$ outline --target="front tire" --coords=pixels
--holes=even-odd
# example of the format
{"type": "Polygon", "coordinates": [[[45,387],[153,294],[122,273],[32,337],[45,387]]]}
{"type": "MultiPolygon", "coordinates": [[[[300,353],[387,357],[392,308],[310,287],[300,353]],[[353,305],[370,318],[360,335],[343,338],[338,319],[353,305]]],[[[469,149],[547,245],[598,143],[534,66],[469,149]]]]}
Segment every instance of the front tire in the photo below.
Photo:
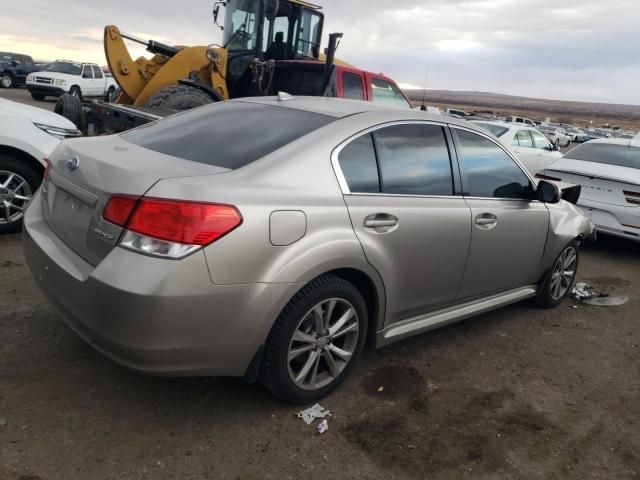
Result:
{"type": "Polygon", "coordinates": [[[46,95],[33,92],[31,92],[31,96],[33,100],[39,101],[43,101],[45,98],[45,96],[46,95]]]}
{"type": "Polygon", "coordinates": [[[0,155],[0,234],[15,233],[21,230],[24,213],[33,195],[39,186],[42,180],[41,175],[28,165],[26,165],[24,160],[7,155],[0,155]]]}
{"type": "Polygon", "coordinates": [[[579,243],[574,240],[564,248],[554,262],[545,280],[544,284],[535,300],[537,304],[545,308],[553,308],[559,305],[571,292],[574,286],[579,264],[579,243]]]}
{"type": "Polygon", "coordinates": [[[339,386],[347,376],[362,351],[367,333],[367,309],[363,297],[354,285],[334,275],[322,275],[303,287],[288,304],[277,319],[267,340],[260,372],[260,381],[276,396],[288,402],[302,404],[317,401],[339,386]]]}
{"type": "Polygon", "coordinates": [[[82,93],[80,88],[76,86],[72,86],[69,91],[69,95],[76,97],[81,101],[82,101],[82,93]]]}

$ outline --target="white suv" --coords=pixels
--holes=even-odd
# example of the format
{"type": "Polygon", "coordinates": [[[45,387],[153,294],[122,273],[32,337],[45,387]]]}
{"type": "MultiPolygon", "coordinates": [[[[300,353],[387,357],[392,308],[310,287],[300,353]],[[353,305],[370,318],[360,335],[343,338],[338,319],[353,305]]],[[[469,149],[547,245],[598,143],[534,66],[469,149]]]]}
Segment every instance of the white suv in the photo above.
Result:
{"type": "Polygon", "coordinates": [[[0,171],[0,234],[15,232],[20,229],[24,212],[32,196],[40,185],[46,166],[46,159],[64,138],[81,136],[81,134],[72,122],[57,114],[38,108],[0,98],[0,171]]]}
{"type": "Polygon", "coordinates": [[[60,97],[64,92],[80,98],[87,97],[100,97],[109,98],[117,88],[117,84],[112,76],[105,74],[97,64],[59,60],[50,64],[45,70],[33,73],[27,76],[26,85],[34,100],[42,100],[47,96],[60,97]]]}

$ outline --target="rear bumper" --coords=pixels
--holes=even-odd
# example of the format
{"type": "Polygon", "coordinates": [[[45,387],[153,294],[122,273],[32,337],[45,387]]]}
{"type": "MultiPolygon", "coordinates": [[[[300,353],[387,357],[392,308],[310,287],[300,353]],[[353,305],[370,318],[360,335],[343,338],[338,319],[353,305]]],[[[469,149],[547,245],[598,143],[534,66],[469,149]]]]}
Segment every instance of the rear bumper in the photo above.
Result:
{"type": "Polygon", "coordinates": [[[96,267],[85,262],[56,237],[44,220],[39,194],[34,198],[25,216],[23,232],[25,257],[37,284],[73,330],[99,352],[125,367],[145,374],[180,376],[210,375],[219,376],[244,376],[254,355],[264,342],[272,324],[288,295],[300,288],[297,284],[268,284],[216,285],[211,282],[203,252],[199,252],[180,261],[162,260],[116,248],[96,267]]]}
{"type": "Polygon", "coordinates": [[[618,236],[640,242],[640,216],[630,216],[628,212],[629,207],[618,207],[598,202],[580,199],[578,206],[582,213],[595,224],[597,232],[618,236]],[[620,220],[624,217],[624,223],[620,220]]]}
{"type": "Polygon", "coordinates": [[[42,85],[31,83],[27,83],[27,88],[30,93],[40,94],[48,96],[53,96],[58,97],[67,92],[61,88],[52,86],[42,85]]]}

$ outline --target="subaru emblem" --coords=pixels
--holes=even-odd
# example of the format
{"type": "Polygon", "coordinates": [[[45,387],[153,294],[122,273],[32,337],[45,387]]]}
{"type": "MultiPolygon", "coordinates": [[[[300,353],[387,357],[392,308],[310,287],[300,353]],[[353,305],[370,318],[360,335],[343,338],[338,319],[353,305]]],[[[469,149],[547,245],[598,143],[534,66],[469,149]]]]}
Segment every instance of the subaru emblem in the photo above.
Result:
{"type": "Polygon", "coordinates": [[[75,156],[70,159],[68,159],[66,163],[67,167],[70,171],[74,171],[75,170],[79,167],[80,159],[76,156],[75,156]]]}

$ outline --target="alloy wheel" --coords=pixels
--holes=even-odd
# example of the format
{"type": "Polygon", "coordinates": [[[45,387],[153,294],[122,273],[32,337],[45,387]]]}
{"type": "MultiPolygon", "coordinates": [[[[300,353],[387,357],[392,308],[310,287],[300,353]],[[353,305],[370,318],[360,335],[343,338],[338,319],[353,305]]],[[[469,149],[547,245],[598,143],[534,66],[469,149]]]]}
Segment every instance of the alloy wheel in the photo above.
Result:
{"type": "Polygon", "coordinates": [[[32,191],[26,179],[16,173],[4,170],[0,170],[0,224],[11,224],[19,220],[23,217],[27,206],[32,197],[32,191]]]}
{"type": "Polygon", "coordinates": [[[304,390],[316,390],[324,387],[338,378],[341,373],[350,362],[358,345],[359,331],[359,320],[356,310],[351,303],[344,299],[338,298],[330,298],[319,302],[303,316],[295,330],[289,345],[287,359],[289,376],[295,385],[304,390]]]}
{"type": "Polygon", "coordinates": [[[5,74],[0,79],[0,83],[3,88],[10,88],[12,85],[12,79],[9,75],[5,74]]]}
{"type": "Polygon", "coordinates": [[[576,272],[577,258],[577,252],[573,246],[568,246],[561,254],[555,262],[550,281],[550,290],[551,296],[554,300],[558,300],[564,297],[568,290],[573,284],[576,272]]]}

